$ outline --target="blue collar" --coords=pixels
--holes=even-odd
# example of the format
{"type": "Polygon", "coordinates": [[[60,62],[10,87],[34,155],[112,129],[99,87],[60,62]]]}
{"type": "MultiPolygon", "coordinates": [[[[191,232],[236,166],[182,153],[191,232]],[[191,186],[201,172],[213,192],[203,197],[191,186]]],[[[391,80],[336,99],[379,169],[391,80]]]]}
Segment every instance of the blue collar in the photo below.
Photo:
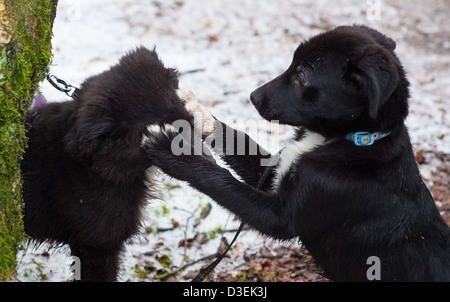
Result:
{"type": "Polygon", "coordinates": [[[391,134],[391,132],[376,132],[372,133],[366,132],[357,132],[355,133],[349,133],[344,137],[348,140],[353,142],[357,146],[368,146],[372,145],[375,141],[383,138],[391,134]]]}

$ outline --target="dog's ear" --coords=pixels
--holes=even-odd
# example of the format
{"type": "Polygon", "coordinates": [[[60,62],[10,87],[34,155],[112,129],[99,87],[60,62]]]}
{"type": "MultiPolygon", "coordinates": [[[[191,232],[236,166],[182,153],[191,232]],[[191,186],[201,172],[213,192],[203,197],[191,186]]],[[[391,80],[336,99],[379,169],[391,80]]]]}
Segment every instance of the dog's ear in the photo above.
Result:
{"type": "Polygon", "coordinates": [[[391,51],[394,51],[396,47],[396,42],[392,39],[385,36],[384,36],[380,38],[378,37],[376,37],[376,39],[378,38],[377,42],[382,45],[387,49],[391,51]]]}
{"type": "Polygon", "coordinates": [[[344,77],[347,80],[353,83],[363,94],[367,96],[368,104],[368,111],[369,115],[372,119],[376,119],[379,107],[388,100],[397,86],[399,79],[398,70],[387,52],[379,47],[369,47],[361,50],[360,52],[348,59],[346,71],[344,77]]]}
{"type": "Polygon", "coordinates": [[[376,30],[364,25],[357,26],[357,29],[358,28],[374,39],[376,43],[377,43],[383,47],[390,51],[394,51],[396,47],[396,42],[392,39],[383,34],[376,30]]]}

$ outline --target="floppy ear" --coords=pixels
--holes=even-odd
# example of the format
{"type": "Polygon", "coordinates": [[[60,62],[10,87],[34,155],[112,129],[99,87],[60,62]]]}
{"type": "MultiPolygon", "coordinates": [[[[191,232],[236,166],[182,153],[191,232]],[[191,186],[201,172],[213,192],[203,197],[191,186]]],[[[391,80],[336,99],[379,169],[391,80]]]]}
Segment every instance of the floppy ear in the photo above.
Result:
{"type": "Polygon", "coordinates": [[[360,25],[362,26],[358,26],[358,28],[364,31],[368,35],[372,37],[376,42],[390,51],[394,51],[396,47],[396,42],[392,39],[374,29],[364,25],[360,25]]]}
{"type": "Polygon", "coordinates": [[[387,49],[391,51],[394,51],[396,47],[396,42],[392,39],[384,36],[381,40],[381,38],[378,38],[377,42],[384,46],[387,49]]]}
{"type": "Polygon", "coordinates": [[[356,84],[367,97],[368,101],[368,111],[369,115],[372,119],[376,118],[379,109],[381,105],[388,101],[397,85],[399,80],[398,70],[388,54],[380,48],[376,49],[372,49],[366,48],[354,57],[349,59],[347,68],[345,78],[356,84]]]}

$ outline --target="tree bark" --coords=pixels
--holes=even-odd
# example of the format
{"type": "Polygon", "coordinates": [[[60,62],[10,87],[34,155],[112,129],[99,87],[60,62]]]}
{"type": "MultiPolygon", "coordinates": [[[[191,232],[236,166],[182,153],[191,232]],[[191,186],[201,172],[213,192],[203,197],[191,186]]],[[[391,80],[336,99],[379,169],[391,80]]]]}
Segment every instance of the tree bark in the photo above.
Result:
{"type": "Polygon", "coordinates": [[[16,278],[16,253],[26,238],[23,229],[22,215],[23,205],[20,176],[20,161],[26,145],[26,137],[24,119],[40,82],[44,79],[46,70],[52,59],[51,46],[52,28],[58,0],[0,0],[0,126],[0,281],[8,281],[16,278]]]}

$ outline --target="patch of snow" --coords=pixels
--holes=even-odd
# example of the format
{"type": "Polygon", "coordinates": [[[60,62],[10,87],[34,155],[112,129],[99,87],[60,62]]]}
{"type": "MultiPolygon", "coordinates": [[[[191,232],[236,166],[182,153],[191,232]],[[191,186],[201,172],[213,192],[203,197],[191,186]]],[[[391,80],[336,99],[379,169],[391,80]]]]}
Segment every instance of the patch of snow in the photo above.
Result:
{"type": "MultiPolygon", "coordinates": [[[[220,120],[262,120],[249,101],[251,91],[281,73],[290,64],[293,52],[301,41],[315,34],[339,25],[366,24],[379,30],[397,41],[397,52],[407,71],[412,84],[411,91],[410,114],[407,121],[414,149],[450,154],[450,119],[447,114],[450,107],[450,47],[449,3],[444,0],[426,1],[368,1],[346,0],[329,1],[321,0],[237,0],[230,1],[212,0],[171,0],[165,1],[105,0],[90,1],[70,0],[59,2],[54,28],[53,49],[54,56],[51,72],[65,79],[73,85],[78,85],[87,77],[100,72],[115,64],[124,53],[140,45],[156,49],[166,66],[178,68],[181,73],[180,88],[192,90],[203,104],[220,120]],[[375,13],[368,16],[368,9],[375,13]]],[[[181,266],[188,257],[188,262],[216,252],[220,242],[220,235],[199,247],[194,245],[188,249],[178,246],[181,240],[193,237],[196,232],[208,232],[217,228],[226,229],[238,228],[239,222],[207,197],[180,182],[162,177],[160,195],[164,201],[151,201],[146,209],[147,219],[142,233],[129,240],[123,258],[121,281],[140,281],[135,269],[158,264],[154,255],[167,255],[174,265],[181,266]],[[211,213],[194,228],[194,221],[200,214],[200,206],[212,203],[211,213]],[[181,225],[172,231],[153,233],[148,228],[173,226],[173,219],[181,225]]],[[[29,248],[19,253],[18,280],[23,281],[65,281],[70,277],[68,266],[71,262],[68,250],[63,248],[47,251],[46,245],[36,249],[29,248]]],[[[267,239],[251,231],[246,231],[237,239],[241,248],[258,250],[267,239]]],[[[54,102],[69,99],[44,81],[40,87],[47,100],[54,102]]],[[[236,257],[232,264],[225,258],[216,270],[230,270],[244,260],[236,257]]],[[[280,126],[278,134],[282,140],[287,140],[289,128],[280,126]]],[[[197,270],[205,263],[199,263],[186,270],[197,270]]],[[[234,234],[225,233],[229,243],[234,234]]],[[[429,167],[422,165],[422,171],[429,171],[429,167]]]]}

